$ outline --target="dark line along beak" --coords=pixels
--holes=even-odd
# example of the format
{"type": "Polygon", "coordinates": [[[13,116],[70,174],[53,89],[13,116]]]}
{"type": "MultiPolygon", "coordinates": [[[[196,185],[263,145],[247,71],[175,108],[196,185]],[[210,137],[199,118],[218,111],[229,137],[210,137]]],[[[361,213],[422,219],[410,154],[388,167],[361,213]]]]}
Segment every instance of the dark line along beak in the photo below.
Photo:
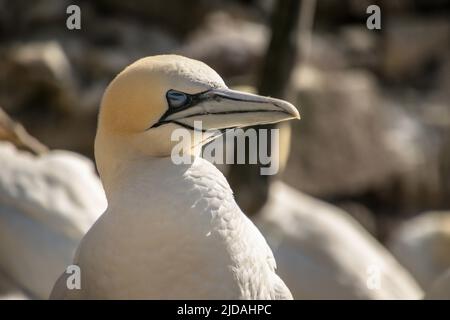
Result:
{"type": "Polygon", "coordinates": [[[227,128],[242,127],[260,124],[274,123],[291,119],[299,119],[300,115],[296,108],[291,104],[283,100],[227,89],[212,89],[207,91],[192,95],[183,93],[186,97],[186,103],[176,108],[169,107],[169,109],[152,128],[160,126],[172,122],[188,128],[194,129],[194,121],[202,121],[202,131],[227,128]]]}

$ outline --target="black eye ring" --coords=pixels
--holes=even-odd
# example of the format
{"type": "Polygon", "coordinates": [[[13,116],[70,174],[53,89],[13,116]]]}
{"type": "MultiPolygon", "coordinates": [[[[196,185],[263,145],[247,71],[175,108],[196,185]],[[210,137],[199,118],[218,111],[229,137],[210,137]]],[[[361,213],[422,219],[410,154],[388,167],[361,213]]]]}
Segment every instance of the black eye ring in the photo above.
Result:
{"type": "Polygon", "coordinates": [[[166,93],[166,97],[169,107],[173,109],[177,109],[188,106],[192,101],[191,96],[183,92],[171,89],[166,93]]]}
{"type": "Polygon", "coordinates": [[[177,90],[171,89],[166,92],[166,99],[169,106],[168,110],[160,117],[159,121],[147,129],[158,127],[166,123],[171,122],[170,120],[165,120],[171,115],[177,113],[194,106],[201,101],[209,99],[208,93],[210,89],[194,94],[189,94],[177,90]]]}

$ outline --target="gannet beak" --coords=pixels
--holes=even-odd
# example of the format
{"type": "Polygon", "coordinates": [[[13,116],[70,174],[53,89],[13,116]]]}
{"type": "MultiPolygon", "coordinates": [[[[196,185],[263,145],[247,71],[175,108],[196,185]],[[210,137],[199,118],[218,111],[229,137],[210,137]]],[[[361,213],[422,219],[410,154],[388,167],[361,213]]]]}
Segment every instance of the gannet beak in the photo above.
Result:
{"type": "Polygon", "coordinates": [[[188,103],[180,108],[173,110],[169,109],[153,127],[156,127],[166,123],[176,123],[184,127],[194,129],[194,121],[201,121],[202,131],[209,130],[217,130],[229,128],[235,128],[263,124],[275,123],[291,119],[301,119],[298,110],[291,104],[283,100],[227,89],[212,89],[207,91],[192,95],[181,93],[188,96],[188,103]]]}

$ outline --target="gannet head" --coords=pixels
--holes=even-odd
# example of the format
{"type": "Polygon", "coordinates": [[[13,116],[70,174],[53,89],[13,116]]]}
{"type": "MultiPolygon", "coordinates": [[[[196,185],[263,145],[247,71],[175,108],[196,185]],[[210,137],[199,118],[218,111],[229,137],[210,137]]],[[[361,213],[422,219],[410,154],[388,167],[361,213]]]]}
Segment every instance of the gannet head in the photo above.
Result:
{"type": "Polygon", "coordinates": [[[201,121],[203,131],[272,123],[300,117],[298,111],[289,103],[281,100],[230,90],[218,74],[204,63],[177,55],[160,55],[141,59],[126,67],[110,84],[106,90],[101,104],[95,150],[97,163],[104,152],[113,152],[112,157],[124,152],[131,154],[144,154],[148,156],[161,157],[169,156],[176,141],[171,141],[171,133],[178,128],[186,128],[194,131],[194,121],[201,121]]]}

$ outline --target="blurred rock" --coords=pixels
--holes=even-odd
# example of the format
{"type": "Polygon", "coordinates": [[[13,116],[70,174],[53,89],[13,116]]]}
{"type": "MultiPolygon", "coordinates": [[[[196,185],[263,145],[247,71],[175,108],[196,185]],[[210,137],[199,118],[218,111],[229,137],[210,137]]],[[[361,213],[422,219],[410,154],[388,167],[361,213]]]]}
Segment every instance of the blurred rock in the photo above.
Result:
{"type": "Polygon", "coordinates": [[[386,111],[383,107],[375,81],[369,74],[362,71],[334,72],[325,74],[313,69],[303,69],[296,74],[294,85],[297,89],[297,99],[303,121],[294,124],[292,150],[284,176],[284,180],[308,193],[320,196],[337,195],[360,192],[374,186],[384,183],[397,170],[403,170],[403,164],[397,162],[396,156],[391,151],[386,144],[384,133],[384,118],[386,111]]]}
{"type": "Polygon", "coordinates": [[[113,21],[107,20],[105,23],[105,29],[102,30],[103,35],[97,35],[100,37],[115,37],[115,40],[109,39],[112,43],[107,43],[100,46],[95,44],[85,43],[76,44],[72,45],[75,50],[73,56],[74,60],[87,73],[91,75],[94,79],[103,76],[112,77],[122,69],[133,61],[146,56],[167,53],[169,53],[177,48],[179,44],[171,35],[164,32],[157,28],[148,27],[144,28],[128,21],[113,21]]]}
{"type": "Polygon", "coordinates": [[[86,114],[85,109],[79,103],[79,97],[83,96],[78,93],[78,83],[69,60],[60,44],[55,41],[45,41],[22,44],[15,44],[0,53],[4,57],[0,61],[0,100],[8,113],[27,127],[30,133],[53,148],[67,148],[89,154],[92,147],[93,137],[95,130],[97,107],[86,114]]]}
{"type": "Polygon", "coordinates": [[[383,28],[386,32],[383,41],[382,74],[390,80],[401,82],[419,78],[421,74],[429,72],[438,62],[449,53],[450,45],[450,22],[448,17],[436,17],[428,19],[424,18],[396,18],[389,21],[383,28]]]}
{"type": "Polygon", "coordinates": [[[314,33],[312,39],[310,52],[308,56],[307,63],[317,69],[325,71],[349,68],[364,68],[375,69],[379,63],[379,38],[372,32],[368,30],[365,26],[357,25],[349,25],[338,29],[337,34],[324,33],[319,31],[314,33]]]}
{"type": "Polygon", "coordinates": [[[380,39],[377,33],[367,29],[367,26],[355,25],[351,25],[340,28],[340,35],[337,39],[343,42],[344,50],[344,55],[348,62],[350,67],[355,68],[366,68],[370,70],[375,70],[379,67],[380,45],[380,39]]]}
{"type": "Polygon", "coordinates": [[[403,102],[381,93],[376,81],[369,73],[355,70],[323,72],[313,68],[303,67],[296,74],[294,80],[297,96],[296,100],[302,115],[302,121],[293,124],[293,135],[292,152],[283,179],[301,190],[337,203],[349,200],[361,202],[376,213],[399,214],[442,205],[442,197],[441,192],[443,181],[440,176],[439,161],[440,144],[435,132],[424,125],[418,114],[406,108],[403,102]]]}
{"type": "Polygon", "coordinates": [[[434,281],[446,270],[450,268],[450,212],[429,212],[407,221],[392,233],[392,237],[387,244],[389,248],[403,266],[407,268],[425,290],[429,290],[434,281]]]}
{"type": "Polygon", "coordinates": [[[440,173],[439,165],[440,141],[435,131],[425,125],[418,114],[413,109],[412,104],[407,104],[403,101],[391,99],[385,99],[385,106],[391,112],[387,113],[385,133],[386,145],[396,156],[398,167],[389,184],[378,189],[379,200],[390,207],[398,213],[417,213],[428,208],[438,208],[442,203],[441,187],[443,182],[440,173]]]}
{"type": "Polygon", "coordinates": [[[225,77],[229,77],[247,75],[257,73],[257,69],[265,53],[265,49],[268,39],[268,33],[267,29],[264,25],[254,23],[237,18],[234,18],[223,12],[216,12],[208,16],[204,25],[192,34],[188,36],[185,46],[180,50],[181,54],[203,61],[212,67],[220,74],[225,77]]]}
{"type": "Polygon", "coordinates": [[[54,41],[46,42],[34,42],[23,44],[15,44],[5,50],[1,50],[0,70],[2,70],[0,78],[0,99],[6,111],[14,114],[22,109],[27,108],[29,103],[38,103],[45,101],[48,106],[57,109],[63,109],[68,108],[74,103],[75,91],[75,83],[70,64],[60,44],[54,41]]]}
{"type": "Polygon", "coordinates": [[[167,29],[171,30],[180,34],[184,34],[198,26],[208,12],[214,9],[222,0],[202,0],[184,1],[172,0],[156,1],[134,0],[123,1],[115,0],[102,0],[95,2],[95,6],[99,11],[107,12],[111,15],[118,14],[122,15],[126,14],[131,15],[144,21],[151,21],[156,24],[160,25],[167,29]]]}
{"type": "Polygon", "coordinates": [[[313,34],[310,51],[308,57],[308,64],[320,70],[330,70],[343,69],[349,67],[350,63],[345,55],[346,48],[345,46],[345,42],[341,41],[333,35],[318,32],[313,34]]]}
{"type": "Polygon", "coordinates": [[[65,21],[67,17],[66,12],[66,8],[72,2],[67,0],[53,1],[55,0],[35,0],[30,6],[30,2],[25,0],[17,0],[13,1],[5,0],[0,0],[0,35],[2,39],[13,40],[17,40],[17,36],[29,36],[40,28],[44,28],[52,24],[65,26],[65,21]]]}
{"type": "MultiPolygon", "coordinates": [[[[35,0],[32,6],[28,5],[25,1],[18,0],[20,1],[9,1],[14,2],[22,3],[23,7],[22,8],[23,10],[21,16],[29,23],[33,25],[37,25],[45,23],[54,23],[65,22],[67,16],[66,13],[66,9],[72,2],[68,0],[61,0],[57,1],[51,0],[35,0]]],[[[13,6],[15,4],[10,4],[13,6]]]]}

